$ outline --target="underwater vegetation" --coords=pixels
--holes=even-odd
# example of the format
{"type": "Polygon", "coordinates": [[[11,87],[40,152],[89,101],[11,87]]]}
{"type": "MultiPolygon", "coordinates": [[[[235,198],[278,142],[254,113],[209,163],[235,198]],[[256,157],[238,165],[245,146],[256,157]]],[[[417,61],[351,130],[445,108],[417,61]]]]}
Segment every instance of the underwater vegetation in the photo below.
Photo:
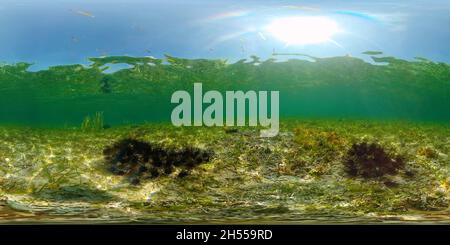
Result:
{"type": "Polygon", "coordinates": [[[102,78],[100,82],[100,88],[101,92],[106,93],[111,93],[112,91],[111,85],[115,82],[113,77],[111,76],[106,76],[102,78]]]}
{"type": "Polygon", "coordinates": [[[206,127],[176,128],[169,124],[151,124],[119,126],[99,131],[84,131],[78,128],[54,129],[38,129],[19,127],[0,127],[0,218],[4,222],[17,219],[31,221],[38,219],[42,222],[46,220],[125,222],[132,220],[136,222],[169,223],[183,222],[198,223],[250,222],[254,223],[321,222],[448,222],[450,198],[450,129],[447,124],[361,121],[351,120],[282,120],[279,136],[271,138],[259,138],[259,129],[246,127],[234,128],[206,127]],[[378,176],[385,173],[372,166],[389,166],[387,173],[379,177],[350,176],[345,165],[350,156],[360,172],[371,176],[378,176]],[[174,167],[172,174],[164,174],[164,165],[174,167]],[[395,162],[395,156],[402,156],[404,166],[395,162]],[[367,159],[374,164],[367,168],[361,159],[367,159]],[[156,169],[158,176],[146,177],[151,175],[151,169],[156,169]],[[133,175],[140,182],[137,186],[133,175]]]}
{"type": "Polygon", "coordinates": [[[97,112],[92,116],[86,116],[83,121],[81,125],[81,129],[84,131],[96,130],[100,130],[105,128],[103,112],[97,112]]]}
{"type": "Polygon", "coordinates": [[[450,212],[450,65],[421,58],[410,61],[387,56],[377,51],[369,51],[371,62],[348,56],[339,57],[280,60],[273,58],[263,60],[255,56],[232,63],[225,60],[187,59],[168,56],[164,58],[117,56],[91,58],[88,65],[61,65],[38,71],[30,71],[31,63],[4,64],[0,66],[0,113],[0,193],[0,222],[39,221],[109,222],[202,223],[248,222],[252,223],[327,222],[449,222],[450,212]],[[260,138],[260,128],[242,127],[175,127],[168,122],[172,108],[170,97],[175,90],[191,90],[195,82],[201,82],[205,90],[280,90],[280,132],[275,138],[260,138]],[[108,71],[111,64],[125,64],[126,68],[108,71]]]}

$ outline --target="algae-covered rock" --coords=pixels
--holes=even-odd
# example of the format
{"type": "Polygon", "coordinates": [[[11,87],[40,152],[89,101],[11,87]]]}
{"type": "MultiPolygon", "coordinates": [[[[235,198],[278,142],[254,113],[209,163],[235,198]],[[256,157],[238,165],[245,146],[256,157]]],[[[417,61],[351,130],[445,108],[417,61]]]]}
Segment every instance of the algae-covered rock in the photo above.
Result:
{"type": "Polygon", "coordinates": [[[389,175],[396,174],[398,170],[403,168],[405,164],[403,158],[386,152],[384,148],[380,144],[363,142],[353,144],[350,150],[348,152],[344,164],[346,172],[351,176],[357,176],[367,178],[373,178],[380,177],[385,175],[389,175]]]}
{"type": "Polygon", "coordinates": [[[109,165],[109,170],[113,173],[119,175],[129,175],[131,184],[138,184],[142,178],[154,178],[163,175],[168,175],[174,172],[175,168],[181,168],[185,171],[180,171],[180,177],[187,176],[186,171],[202,163],[209,161],[212,156],[212,151],[191,147],[187,147],[179,149],[164,147],[135,139],[127,138],[121,140],[106,148],[103,153],[106,161],[109,165]]]}
{"type": "Polygon", "coordinates": [[[417,155],[422,156],[428,158],[435,158],[439,155],[437,151],[431,147],[425,146],[424,147],[420,147],[417,151],[417,155]]]}

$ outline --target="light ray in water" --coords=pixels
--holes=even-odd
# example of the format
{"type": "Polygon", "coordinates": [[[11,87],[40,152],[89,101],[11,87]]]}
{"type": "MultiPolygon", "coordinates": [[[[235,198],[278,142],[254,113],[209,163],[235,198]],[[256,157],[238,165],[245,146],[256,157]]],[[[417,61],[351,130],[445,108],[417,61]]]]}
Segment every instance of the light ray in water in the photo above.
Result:
{"type": "Polygon", "coordinates": [[[234,11],[222,12],[208,17],[203,21],[207,22],[218,21],[229,19],[237,18],[246,16],[250,14],[252,12],[248,10],[236,10],[234,11]]]}
{"type": "Polygon", "coordinates": [[[254,30],[246,29],[248,30],[243,30],[231,33],[226,34],[219,37],[212,41],[208,47],[208,48],[212,48],[214,46],[227,41],[238,38],[248,33],[253,31],[254,30]]]}
{"type": "Polygon", "coordinates": [[[331,39],[327,40],[329,42],[333,44],[342,49],[344,49],[344,47],[336,41],[330,38],[331,39]]]}

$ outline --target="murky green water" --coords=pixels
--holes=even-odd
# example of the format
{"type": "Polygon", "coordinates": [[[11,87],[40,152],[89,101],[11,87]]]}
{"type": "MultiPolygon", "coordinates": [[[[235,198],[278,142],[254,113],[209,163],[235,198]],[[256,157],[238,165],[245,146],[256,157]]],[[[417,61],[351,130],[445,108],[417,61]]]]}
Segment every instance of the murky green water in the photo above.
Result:
{"type": "Polygon", "coordinates": [[[446,122],[450,120],[449,105],[449,66],[444,63],[437,63],[423,59],[408,61],[379,55],[371,57],[375,62],[369,63],[357,58],[348,57],[314,58],[314,62],[295,59],[279,63],[272,59],[260,60],[256,57],[230,64],[224,60],[182,59],[168,56],[164,59],[125,57],[107,57],[90,59],[93,63],[88,66],[77,65],[59,66],[36,72],[27,71],[29,64],[21,63],[1,66],[0,81],[2,88],[0,120],[4,123],[15,123],[31,125],[76,126],[82,123],[83,118],[96,112],[103,112],[106,123],[112,125],[153,121],[170,121],[170,112],[174,105],[170,103],[170,95],[177,90],[192,91],[192,83],[202,82],[205,90],[243,90],[280,90],[280,105],[281,117],[323,118],[348,118],[387,119],[446,122]],[[103,72],[109,64],[129,64],[132,67],[107,74],[103,72]]]}

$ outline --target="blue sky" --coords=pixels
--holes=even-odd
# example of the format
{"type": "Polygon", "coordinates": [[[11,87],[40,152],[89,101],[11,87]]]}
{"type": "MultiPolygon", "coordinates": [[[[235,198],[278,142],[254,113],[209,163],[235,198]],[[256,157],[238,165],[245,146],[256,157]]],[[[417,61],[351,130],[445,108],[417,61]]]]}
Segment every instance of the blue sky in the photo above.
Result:
{"type": "Polygon", "coordinates": [[[450,1],[442,0],[376,1],[343,0],[339,1],[292,1],[274,0],[270,1],[214,0],[206,1],[164,0],[0,0],[0,61],[9,63],[23,61],[35,63],[33,70],[42,69],[52,65],[80,63],[87,64],[87,57],[95,57],[103,55],[124,55],[161,57],[165,54],[189,58],[225,58],[231,61],[255,55],[265,58],[270,57],[273,51],[287,53],[304,53],[321,57],[343,55],[362,57],[361,52],[368,50],[379,50],[389,55],[409,59],[420,56],[439,61],[450,63],[450,1]],[[267,31],[267,27],[274,21],[282,17],[314,16],[331,20],[338,25],[340,31],[332,36],[330,41],[304,45],[288,44],[267,31]]]}

